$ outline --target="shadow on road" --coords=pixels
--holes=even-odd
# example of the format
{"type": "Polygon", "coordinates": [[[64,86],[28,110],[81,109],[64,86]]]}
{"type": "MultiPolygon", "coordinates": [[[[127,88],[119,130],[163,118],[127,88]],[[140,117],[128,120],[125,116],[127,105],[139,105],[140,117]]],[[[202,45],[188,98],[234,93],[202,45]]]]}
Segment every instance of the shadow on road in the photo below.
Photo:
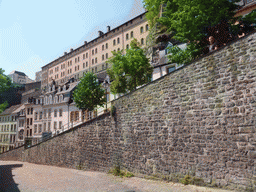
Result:
{"type": "Polygon", "coordinates": [[[8,165],[0,165],[0,191],[3,192],[10,192],[8,191],[15,192],[19,192],[20,190],[18,188],[18,184],[15,183],[13,179],[12,170],[16,168],[21,167],[24,165],[22,164],[12,164],[8,165]]]}

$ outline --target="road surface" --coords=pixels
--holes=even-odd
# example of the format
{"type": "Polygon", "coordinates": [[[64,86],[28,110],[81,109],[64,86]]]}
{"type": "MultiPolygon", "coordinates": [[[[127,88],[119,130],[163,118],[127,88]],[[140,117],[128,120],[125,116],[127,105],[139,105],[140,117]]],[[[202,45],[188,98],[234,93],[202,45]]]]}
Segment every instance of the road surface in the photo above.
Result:
{"type": "Polygon", "coordinates": [[[78,192],[82,191],[97,192],[146,192],[148,191],[161,192],[228,192],[227,191],[215,189],[192,186],[190,185],[186,186],[181,184],[156,181],[133,177],[134,178],[124,178],[116,177],[112,175],[100,172],[86,171],[44,165],[33,164],[25,162],[11,161],[0,161],[0,192],[47,192],[51,191],[58,192],[78,192]]]}

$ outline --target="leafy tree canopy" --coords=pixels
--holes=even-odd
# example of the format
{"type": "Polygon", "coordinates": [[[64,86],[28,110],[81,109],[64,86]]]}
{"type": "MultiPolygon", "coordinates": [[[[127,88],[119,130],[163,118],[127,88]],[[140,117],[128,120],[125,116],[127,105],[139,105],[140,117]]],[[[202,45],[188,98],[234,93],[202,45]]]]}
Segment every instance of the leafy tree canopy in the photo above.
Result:
{"type": "Polygon", "coordinates": [[[126,54],[123,54],[123,50],[118,52],[111,52],[113,53],[113,57],[111,57],[107,62],[112,64],[112,67],[107,70],[108,75],[109,75],[111,80],[113,80],[110,87],[112,93],[116,94],[119,93],[127,93],[127,91],[131,91],[137,89],[135,88],[139,86],[147,83],[150,82],[153,69],[149,62],[149,60],[145,55],[143,49],[139,47],[139,42],[135,39],[133,39],[130,44],[131,48],[126,50],[126,54]]]}
{"type": "Polygon", "coordinates": [[[0,70],[0,93],[4,93],[2,92],[6,91],[12,87],[13,85],[10,77],[4,74],[4,71],[1,67],[0,70]]]}
{"type": "MultiPolygon", "coordinates": [[[[154,23],[161,27],[164,26],[167,28],[167,32],[171,34],[173,39],[183,42],[188,43],[187,49],[182,50],[177,47],[170,49],[171,54],[170,58],[172,62],[183,63],[189,62],[190,60],[194,58],[201,53],[202,49],[205,45],[202,40],[208,35],[209,37],[209,28],[213,27],[221,23],[226,23],[231,29],[232,26],[239,17],[235,18],[234,19],[235,11],[239,6],[234,3],[240,0],[207,0],[209,1],[201,0],[143,0],[144,6],[149,12],[145,15],[149,21],[151,28],[153,23],[154,23]],[[162,17],[158,17],[160,16],[161,7],[163,11],[162,17]]],[[[250,22],[255,21],[255,14],[250,17],[247,17],[250,22]]]]}
{"type": "MultiPolygon", "coordinates": [[[[2,96],[2,94],[10,89],[11,88],[16,86],[12,83],[12,82],[10,77],[4,74],[4,71],[1,67],[0,69],[0,96],[1,98],[2,96]]],[[[8,105],[7,101],[3,102],[5,103],[0,103],[0,113],[2,113],[8,105]]],[[[2,99],[0,98],[0,99],[1,101],[2,99]]]]}
{"type": "Polygon", "coordinates": [[[86,73],[84,77],[80,79],[80,82],[74,92],[73,95],[74,100],[78,108],[80,109],[92,111],[95,107],[99,106],[103,106],[106,101],[106,98],[104,97],[105,93],[105,90],[101,88],[101,86],[97,79],[97,78],[93,73],[89,72],[87,73],[86,73]]]}

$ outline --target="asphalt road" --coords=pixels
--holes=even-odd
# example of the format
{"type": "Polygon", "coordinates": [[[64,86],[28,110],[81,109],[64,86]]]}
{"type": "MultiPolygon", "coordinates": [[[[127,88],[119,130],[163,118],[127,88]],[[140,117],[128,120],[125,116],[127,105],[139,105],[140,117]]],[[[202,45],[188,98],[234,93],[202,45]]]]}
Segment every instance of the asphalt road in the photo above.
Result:
{"type": "Polygon", "coordinates": [[[47,192],[51,191],[58,192],[78,192],[82,191],[99,192],[143,192],[141,191],[168,192],[172,191],[175,192],[220,192],[225,190],[220,190],[208,188],[192,186],[191,185],[185,186],[181,184],[156,181],[133,177],[134,178],[122,178],[111,175],[105,173],[79,170],[43,165],[40,165],[23,162],[13,161],[0,161],[0,192],[47,192]]]}

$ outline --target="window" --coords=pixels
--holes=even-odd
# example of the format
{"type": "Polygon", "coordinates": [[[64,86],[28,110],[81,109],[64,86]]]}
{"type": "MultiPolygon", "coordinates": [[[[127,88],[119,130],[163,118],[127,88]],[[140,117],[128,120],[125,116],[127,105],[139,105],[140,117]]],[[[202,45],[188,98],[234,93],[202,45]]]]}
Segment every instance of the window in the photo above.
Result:
{"type": "Polygon", "coordinates": [[[63,128],[62,127],[62,121],[59,121],[59,129],[63,128]]]}
{"type": "Polygon", "coordinates": [[[126,47],[126,49],[129,49],[129,44],[127,44],[126,47]]]}
{"type": "Polygon", "coordinates": [[[130,39],[129,38],[129,34],[127,32],[126,36],[126,40],[130,39]]]}
{"type": "Polygon", "coordinates": [[[120,48],[116,49],[119,51],[120,51],[120,48]]]}
{"type": "Polygon", "coordinates": [[[114,38],[113,43],[113,45],[116,45],[116,40],[114,38]]]}
{"type": "Polygon", "coordinates": [[[106,43],[106,49],[108,49],[108,43],[106,43]]]}
{"type": "Polygon", "coordinates": [[[97,56],[95,59],[95,65],[97,62],[97,56]]]}
{"type": "Polygon", "coordinates": [[[48,122],[48,132],[50,132],[51,128],[51,122],[48,122]]]}
{"type": "Polygon", "coordinates": [[[85,54],[83,54],[83,59],[85,59],[85,54]]]}
{"type": "Polygon", "coordinates": [[[37,133],[37,124],[35,124],[34,127],[34,133],[37,133]]]}
{"type": "Polygon", "coordinates": [[[141,45],[144,45],[144,39],[142,37],[141,41],[141,45]]]}
{"type": "Polygon", "coordinates": [[[61,109],[59,109],[59,116],[62,117],[63,110],[61,109]]]}
{"type": "Polygon", "coordinates": [[[92,64],[94,64],[94,59],[92,59],[92,64]]]}
{"type": "Polygon", "coordinates": [[[104,63],[102,66],[102,71],[104,68],[104,63]]]}
{"type": "Polygon", "coordinates": [[[54,112],[54,117],[57,117],[57,109],[55,109],[54,112]]]}
{"type": "Polygon", "coordinates": [[[78,57],[78,63],[80,61],[80,57],[78,57]]]}
{"type": "Polygon", "coordinates": [[[108,67],[108,63],[106,63],[106,70],[108,67]]]}
{"type": "Polygon", "coordinates": [[[86,53],[86,58],[88,58],[88,53],[86,53]]]}
{"type": "Polygon", "coordinates": [[[95,72],[97,72],[97,67],[95,67],[95,72]]]}
{"type": "Polygon", "coordinates": [[[143,33],[144,31],[143,27],[140,28],[140,33],[143,33]]]}
{"type": "Polygon", "coordinates": [[[150,30],[149,29],[149,25],[147,23],[146,27],[146,31],[150,30]]]}
{"type": "Polygon", "coordinates": [[[86,67],[88,67],[88,62],[86,62],[86,67]]]}
{"type": "Polygon", "coordinates": [[[102,52],[104,49],[104,45],[102,45],[102,52]]]}
{"type": "Polygon", "coordinates": [[[30,119],[30,125],[32,125],[33,124],[32,119],[31,117],[30,119]]]}
{"type": "Polygon", "coordinates": [[[51,109],[48,109],[48,118],[52,117],[51,116],[51,109]]]}
{"type": "Polygon", "coordinates": [[[38,113],[36,112],[35,111],[34,120],[37,120],[37,117],[38,113]]]}
{"type": "Polygon", "coordinates": [[[92,73],[94,73],[94,69],[92,67],[92,73]]]}
{"type": "Polygon", "coordinates": [[[40,111],[39,114],[39,120],[43,119],[42,118],[42,111],[40,111]]]}
{"type": "Polygon", "coordinates": [[[47,110],[45,108],[44,113],[44,118],[48,117],[47,116],[47,110]]]}
{"type": "Polygon", "coordinates": [[[54,124],[54,128],[56,131],[57,127],[57,122],[55,120],[54,124]]]}
{"type": "Polygon", "coordinates": [[[79,111],[76,111],[75,114],[75,121],[78,121],[79,119],[79,111]]]}
{"type": "Polygon", "coordinates": [[[59,98],[59,102],[62,102],[63,100],[63,95],[60,95],[59,98]]]}
{"type": "Polygon", "coordinates": [[[131,31],[130,36],[132,39],[133,37],[133,31],[131,31]]]}
{"type": "Polygon", "coordinates": [[[83,63],[83,68],[85,68],[85,63],[83,63]]]}
{"type": "Polygon", "coordinates": [[[121,43],[120,42],[120,38],[117,38],[117,44],[121,43]]]}
{"type": "Polygon", "coordinates": [[[108,59],[108,53],[106,53],[106,59],[108,59]]]}
{"type": "Polygon", "coordinates": [[[75,63],[77,63],[77,58],[75,58],[75,63]]]}
{"type": "Polygon", "coordinates": [[[46,123],[44,123],[43,130],[45,133],[46,131],[46,123]]]}
{"type": "Polygon", "coordinates": [[[92,50],[92,55],[94,55],[94,50],[92,50]]]}
{"type": "Polygon", "coordinates": [[[33,114],[33,108],[31,108],[31,114],[33,114]]]}
{"type": "Polygon", "coordinates": [[[73,113],[76,113],[72,111],[70,114],[70,121],[73,122],[74,120],[74,118],[75,114],[73,113]]]}
{"type": "Polygon", "coordinates": [[[49,98],[49,104],[52,104],[52,95],[50,95],[49,98]]]}
{"type": "Polygon", "coordinates": [[[102,55],[102,62],[104,59],[104,55],[102,55]]]}
{"type": "Polygon", "coordinates": [[[43,132],[42,131],[42,124],[39,124],[39,133],[43,132]]]}
{"type": "Polygon", "coordinates": [[[95,50],[95,54],[97,54],[97,47],[95,50]]]}

